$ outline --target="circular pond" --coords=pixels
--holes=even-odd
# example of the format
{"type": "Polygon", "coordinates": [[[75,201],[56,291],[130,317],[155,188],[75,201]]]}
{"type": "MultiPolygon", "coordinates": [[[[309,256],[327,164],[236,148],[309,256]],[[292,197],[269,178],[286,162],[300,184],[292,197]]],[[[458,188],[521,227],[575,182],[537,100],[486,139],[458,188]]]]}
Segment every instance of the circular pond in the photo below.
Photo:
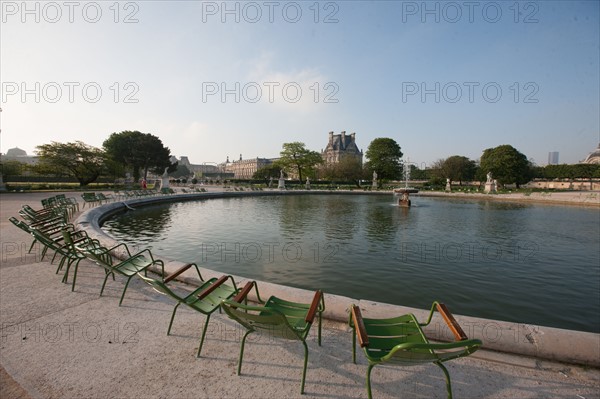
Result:
{"type": "Polygon", "coordinates": [[[118,240],[149,248],[170,258],[196,263],[214,270],[306,289],[320,288],[329,293],[426,309],[435,299],[446,302],[454,313],[487,318],[600,333],[600,222],[598,209],[572,207],[527,205],[497,201],[430,198],[415,198],[411,209],[394,206],[392,195],[282,195],[271,196],[224,198],[148,206],[117,215],[105,222],[103,229],[118,240]]]}

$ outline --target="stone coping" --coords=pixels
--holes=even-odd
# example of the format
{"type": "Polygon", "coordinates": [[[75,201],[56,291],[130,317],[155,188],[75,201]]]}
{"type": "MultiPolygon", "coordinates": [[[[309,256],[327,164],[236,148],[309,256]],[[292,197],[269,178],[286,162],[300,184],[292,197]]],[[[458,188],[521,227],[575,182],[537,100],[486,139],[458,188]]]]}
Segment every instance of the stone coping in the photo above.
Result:
{"type": "MultiPolygon", "coordinates": [[[[600,367],[600,334],[472,317],[459,315],[454,315],[469,337],[482,340],[485,349],[570,363],[600,367]]],[[[286,195],[340,193],[314,190],[313,191],[218,192],[169,195],[134,199],[106,204],[86,210],[76,219],[75,224],[78,228],[86,231],[90,237],[98,239],[104,246],[111,247],[120,243],[99,228],[103,221],[115,214],[137,207],[161,203],[244,196],[286,195]]],[[[409,313],[414,313],[418,320],[426,321],[430,311],[324,293],[326,310],[323,314],[324,318],[334,322],[347,324],[350,305],[357,304],[361,309],[365,317],[385,317],[409,313]]],[[[306,290],[266,282],[257,281],[261,297],[265,299],[273,295],[297,302],[310,302],[313,293],[306,290]]],[[[452,335],[440,318],[435,317],[425,331],[428,338],[438,341],[453,341],[452,335]]],[[[186,263],[153,254],[156,258],[164,261],[167,275],[182,267],[186,263]]],[[[176,279],[197,286],[200,281],[194,268],[190,268],[176,279]]],[[[222,273],[200,267],[203,279],[222,276],[222,273]]],[[[240,288],[248,279],[242,276],[232,275],[240,288]]],[[[253,290],[249,300],[256,300],[253,290]]],[[[160,273],[160,268],[156,267],[153,271],[160,273]]],[[[357,195],[364,194],[358,191],[357,195]]]]}

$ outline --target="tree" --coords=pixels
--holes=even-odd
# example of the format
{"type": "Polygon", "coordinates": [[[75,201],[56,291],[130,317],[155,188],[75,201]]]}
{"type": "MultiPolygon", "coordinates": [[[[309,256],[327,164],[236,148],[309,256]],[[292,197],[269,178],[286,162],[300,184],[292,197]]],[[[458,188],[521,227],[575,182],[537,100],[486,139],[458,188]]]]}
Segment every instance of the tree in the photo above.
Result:
{"type": "Polygon", "coordinates": [[[36,172],[40,174],[73,177],[77,179],[81,186],[85,186],[95,181],[100,176],[104,169],[105,155],[102,150],[88,145],[80,141],[69,143],[62,143],[54,142],[42,145],[36,147],[39,160],[37,164],[34,168],[36,172]]]}
{"type": "Polygon", "coordinates": [[[148,171],[161,175],[166,167],[168,173],[174,172],[177,168],[177,163],[171,164],[170,158],[171,156],[169,148],[164,146],[161,140],[157,137],[148,133],[145,134],[138,131],[124,131],[120,133],[113,133],[108,139],[104,141],[103,146],[108,156],[113,160],[123,164],[132,169],[134,180],[139,180],[140,176],[140,169],[143,173],[143,177],[147,178],[148,171]]]}
{"type": "Polygon", "coordinates": [[[272,176],[274,178],[279,178],[282,168],[276,163],[271,164],[267,165],[260,168],[253,174],[252,179],[259,179],[264,180],[268,182],[272,176]]]}
{"type": "Polygon", "coordinates": [[[439,160],[434,163],[435,173],[436,177],[444,179],[448,178],[452,181],[459,181],[459,184],[462,184],[462,181],[474,179],[477,166],[475,162],[463,156],[455,155],[443,160],[439,160]]]}
{"type": "Polygon", "coordinates": [[[314,173],[315,167],[324,162],[321,156],[318,152],[309,150],[305,148],[305,144],[300,142],[283,143],[283,149],[280,153],[280,158],[277,162],[282,168],[285,171],[289,173],[297,173],[299,179],[302,183],[303,178],[303,174],[310,174],[314,173]]]}
{"type": "Polygon", "coordinates": [[[402,158],[403,154],[399,145],[392,138],[376,138],[370,143],[366,153],[368,169],[377,173],[379,179],[388,179],[392,180],[401,178],[401,172],[402,170],[400,160],[402,158]]]}
{"type": "Polygon", "coordinates": [[[360,186],[360,180],[364,178],[365,174],[362,163],[360,159],[352,156],[344,156],[336,163],[327,165],[323,170],[324,177],[330,180],[338,180],[348,182],[353,182],[358,186],[360,186]]]}
{"type": "Polygon", "coordinates": [[[5,176],[12,176],[10,175],[16,176],[25,174],[31,167],[31,166],[23,162],[18,161],[14,160],[2,160],[1,167],[1,174],[5,176]]]}
{"type": "Polygon", "coordinates": [[[526,183],[530,180],[531,172],[531,165],[526,156],[510,145],[503,145],[493,148],[489,148],[484,151],[481,157],[480,164],[481,173],[486,173],[491,172],[494,179],[497,179],[502,185],[515,183],[517,188],[522,184],[526,183]]]}

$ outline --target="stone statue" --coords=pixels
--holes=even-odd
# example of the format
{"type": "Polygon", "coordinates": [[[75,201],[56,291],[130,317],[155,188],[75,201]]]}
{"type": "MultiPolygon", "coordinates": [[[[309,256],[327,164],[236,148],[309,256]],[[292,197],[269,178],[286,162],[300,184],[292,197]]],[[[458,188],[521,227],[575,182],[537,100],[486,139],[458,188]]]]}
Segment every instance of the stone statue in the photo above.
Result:
{"type": "Polygon", "coordinates": [[[378,188],[378,180],[377,182],[378,175],[376,171],[373,171],[372,183],[372,187],[374,188],[378,188]]]}
{"type": "Polygon", "coordinates": [[[497,182],[496,180],[492,178],[492,173],[488,171],[487,176],[487,180],[485,184],[484,192],[487,193],[496,193],[497,191],[497,182]]]}
{"type": "Polygon", "coordinates": [[[278,189],[283,190],[285,189],[285,180],[283,175],[284,173],[282,169],[280,172],[280,176],[278,182],[278,189]]]}
{"type": "Polygon", "coordinates": [[[165,189],[170,187],[169,178],[168,173],[167,172],[168,168],[167,166],[164,170],[164,172],[161,179],[161,189],[165,189]]]}
{"type": "Polygon", "coordinates": [[[307,175],[306,182],[306,189],[309,190],[310,190],[310,180],[308,176],[307,175]]]}
{"type": "Polygon", "coordinates": [[[445,190],[446,192],[450,192],[451,190],[451,180],[450,178],[446,178],[446,183],[445,190]]]}
{"type": "Polygon", "coordinates": [[[271,176],[269,181],[268,184],[268,188],[271,188],[273,181],[273,177],[271,176]]]}

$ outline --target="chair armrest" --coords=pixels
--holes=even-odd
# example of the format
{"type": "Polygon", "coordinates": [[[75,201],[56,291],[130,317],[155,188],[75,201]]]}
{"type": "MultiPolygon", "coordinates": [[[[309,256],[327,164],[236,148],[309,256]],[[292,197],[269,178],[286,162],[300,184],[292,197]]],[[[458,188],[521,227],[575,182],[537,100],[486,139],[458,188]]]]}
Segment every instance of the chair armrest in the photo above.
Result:
{"type": "Polygon", "coordinates": [[[360,346],[364,347],[369,345],[368,337],[364,323],[361,312],[359,307],[353,304],[351,308],[351,313],[354,324],[354,328],[357,334],[360,346]]]}
{"type": "Polygon", "coordinates": [[[441,303],[436,304],[437,309],[440,313],[444,319],[448,326],[454,335],[457,341],[467,340],[468,338],[464,331],[458,323],[445,304],[441,303]]]}
{"type": "MultiPolygon", "coordinates": [[[[233,277],[229,275],[223,275],[209,287],[201,292],[198,296],[198,299],[201,300],[207,296],[211,293],[217,288],[221,285],[230,277],[233,282],[233,277]]],[[[234,289],[235,287],[235,281],[234,283],[234,289]]]]}
{"type": "Polygon", "coordinates": [[[121,243],[117,245],[108,249],[108,252],[112,252],[114,250],[123,246],[124,246],[129,257],[131,258],[132,256],[127,245],[125,243],[121,243]]]}
{"type": "Polygon", "coordinates": [[[317,290],[314,295],[313,300],[310,307],[305,319],[306,322],[311,323],[313,322],[316,313],[319,307],[319,305],[322,300],[323,294],[321,290],[317,290]]]}
{"type": "Polygon", "coordinates": [[[164,283],[167,283],[171,281],[184,272],[190,268],[190,267],[196,265],[193,263],[188,263],[164,279],[164,283]]]}
{"type": "Polygon", "coordinates": [[[256,285],[256,281],[249,281],[251,282],[247,282],[245,286],[239,292],[231,301],[234,302],[241,303],[243,299],[244,301],[251,290],[253,288],[252,287],[256,285]]]}

